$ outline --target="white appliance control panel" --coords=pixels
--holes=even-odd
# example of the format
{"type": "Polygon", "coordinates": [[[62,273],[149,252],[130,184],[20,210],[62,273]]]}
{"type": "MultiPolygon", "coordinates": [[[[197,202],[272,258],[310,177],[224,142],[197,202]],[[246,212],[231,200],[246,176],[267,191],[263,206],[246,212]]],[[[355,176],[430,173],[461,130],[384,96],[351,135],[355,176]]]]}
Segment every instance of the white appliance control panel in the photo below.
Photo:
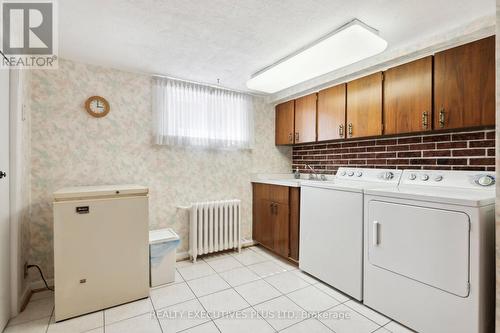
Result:
{"type": "Polygon", "coordinates": [[[401,179],[400,185],[412,185],[433,186],[446,187],[469,188],[494,188],[495,180],[495,172],[475,171],[469,171],[425,170],[404,170],[401,179]]]}
{"type": "Polygon", "coordinates": [[[336,175],[336,179],[343,180],[361,181],[370,182],[381,182],[395,184],[397,185],[402,174],[403,170],[389,169],[360,168],[356,168],[340,167],[336,175]]]}

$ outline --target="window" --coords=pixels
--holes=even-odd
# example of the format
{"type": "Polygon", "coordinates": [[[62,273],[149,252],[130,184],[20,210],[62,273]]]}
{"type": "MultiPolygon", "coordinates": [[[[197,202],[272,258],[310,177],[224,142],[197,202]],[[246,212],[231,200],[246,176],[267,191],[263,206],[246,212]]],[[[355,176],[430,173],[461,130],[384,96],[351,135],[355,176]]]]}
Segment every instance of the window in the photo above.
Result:
{"type": "Polygon", "coordinates": [[[153,81],[153,104],[155,139],[157,144],[166,145],[186,145],[219,148],[253,148],[253,114],[252,99],[249,95],[228,90],[215,88],[192,83],[155,77],[153,81]]]}

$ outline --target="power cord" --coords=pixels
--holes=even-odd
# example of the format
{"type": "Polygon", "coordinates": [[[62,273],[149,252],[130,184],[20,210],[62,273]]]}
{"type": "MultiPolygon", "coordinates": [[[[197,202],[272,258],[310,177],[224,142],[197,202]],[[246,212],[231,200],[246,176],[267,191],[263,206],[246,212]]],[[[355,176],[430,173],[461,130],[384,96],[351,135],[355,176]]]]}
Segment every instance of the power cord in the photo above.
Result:
{"type": "Polygon", "coordinates": [[[48,286],[48,284],[43,274],[41,269],[38,265],[34,264],[32,265],[27,265],[27,267],[28,269],[33,267],[37,268],[45,285],[48,290],[54,291],[54,289],[48,286]]]}

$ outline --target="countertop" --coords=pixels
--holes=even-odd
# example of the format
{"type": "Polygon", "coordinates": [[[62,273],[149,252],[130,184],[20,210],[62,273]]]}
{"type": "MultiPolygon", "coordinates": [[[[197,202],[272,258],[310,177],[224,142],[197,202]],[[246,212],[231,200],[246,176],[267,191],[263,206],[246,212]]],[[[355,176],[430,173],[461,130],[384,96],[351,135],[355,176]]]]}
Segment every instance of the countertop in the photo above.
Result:
{"type": "MultiPolygon", "coordinates": [[[[301,179],[296,179],[293,174],[281,174],[277,173],[275,174],[257,174],[253,175],[252,179],[252,183],[258,183],[275,185],[293,187],[300,187],[302,183],[306,182],[310,182],[309,178],[309,174],[301,174],[301,179]]],[[[327,180],[333,180],[335,176],[331,175],[326,175],[327,180]]]]}

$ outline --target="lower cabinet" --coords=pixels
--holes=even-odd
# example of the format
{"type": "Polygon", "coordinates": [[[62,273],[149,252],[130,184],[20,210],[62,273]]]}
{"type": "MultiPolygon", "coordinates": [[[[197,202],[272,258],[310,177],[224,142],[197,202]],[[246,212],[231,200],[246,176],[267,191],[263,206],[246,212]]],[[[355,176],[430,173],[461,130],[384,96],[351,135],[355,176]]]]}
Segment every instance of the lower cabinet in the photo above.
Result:
{"type": "Polygon", "coordinates": [[[253,208],[254,212],[253,223],[253,239],[257,241],[262,245],[268,248],[274,248],[273,231],[273,216],[273,202],[263,199],[254,199],[253,208]]]}
{"type": "Polygon", "coordinates": [[[253,239],[268,249],[285,258],[298,261],[299,227],[299,216],[300,188],[257,183],[253,183],[253,239]]]}

